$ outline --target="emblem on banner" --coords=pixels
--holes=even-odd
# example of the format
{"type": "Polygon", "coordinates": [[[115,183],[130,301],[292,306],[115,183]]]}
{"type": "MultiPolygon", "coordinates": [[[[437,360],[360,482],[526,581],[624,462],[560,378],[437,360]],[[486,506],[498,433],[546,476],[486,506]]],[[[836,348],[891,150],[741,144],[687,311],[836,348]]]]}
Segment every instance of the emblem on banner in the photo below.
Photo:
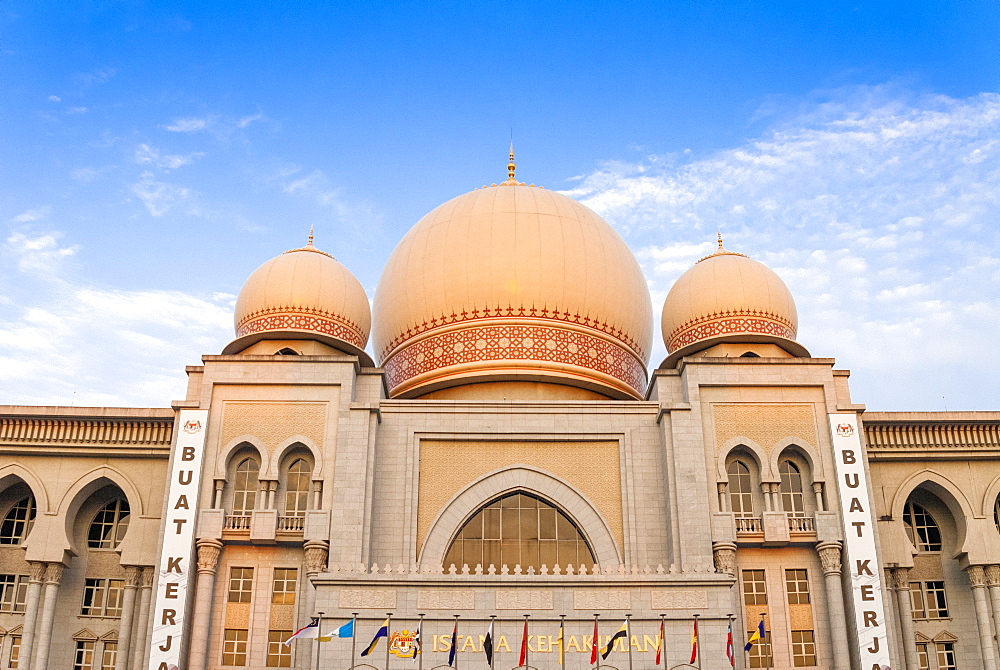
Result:
{"type": "Polygon", "coordinates": [[[191,434],[199,432],[202,428],[202,423],[198,420],[188,420],[183,426],[184,432],[191,434]]]}
{"type": "Polygon", "coordinates": [[[389,646],[389,651],[398,657],[403,658],[410,658],[414,657],[414,645],[415,633],[405,630],[393,632],[389,646]]]}
{"type": "Polygon", "coordinates": [[[836,430],[838,436],[847,437],[853,436],[855,432],[854,427],[850,424],[843,423],[837,425],[836,430]]]}

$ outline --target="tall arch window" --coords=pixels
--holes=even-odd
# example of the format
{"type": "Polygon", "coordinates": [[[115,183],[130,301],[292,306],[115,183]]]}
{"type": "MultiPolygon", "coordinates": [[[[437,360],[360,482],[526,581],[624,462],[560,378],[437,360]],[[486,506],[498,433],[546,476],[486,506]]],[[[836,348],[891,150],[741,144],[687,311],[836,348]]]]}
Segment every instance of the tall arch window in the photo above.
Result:
{"type": "Polygon", "coordinates": [[[1000,495],[998,495],[994,503],[994,519],[996,527],[1000,532],[1000,495]]]}
{"type": "Polygon", "coordinates": [[[922,506],[909,500],[904,507],[903,518],[905,529],[908,537],[918,551],[935,552],[942,550],[942,541],[939,527],[929,512],[922,506]]]}
{"type": "Polygon", "coordinates": [[[287,473],[285,491],[285,516],[304,516],[308,506],[309,487],[312,472],[309,464],[302,458],[295,460],[290,466],[287,473]]]}
{"type": "Polygon", "coordinates": [[[255,459],[249,457],[242,460],[236,467],[233,500],[233,514],[239,516],[248,516],[255,509],[257,490],[259,486],[259,465],[255,459]]]}
{"type": "Polygon", "coordinates": [[[504,565],[540,568],[543,564],[549,567],[595,563],[594,555],[586,540],[573,522],[560,510],[543,500],[527,493],[516,492],[495,499],[482,508],[462,527],[448,551],[444,562],[445,566],[504,565]]]}
{"type": "Polygon", "coordinates": [[[790,460],[784,460],[779,465],[780,483],[779,488],[781,496],[783,510],[791,516],[805,516],[802,475],[799,467],[790,460]]]}
{"type": "Polygon", "coordinates": [[[119,497],[109,502],[98,511],[90,525],[88,535],[88,548],[111,549],[117,548],[123,539],[128,529],[130,513],[129,505],[126,499],[119,497]]]}
{"type": "Polygon", "coordinates": [[[36,513],[36,508],[33,496],[26,496],[16,503],[8,512],[0,525],[0,545],[19,545],[31,530],[36,513]]]}
{"type": "Polygon", "coordinates": [[[735,460],[727,467],[728,480],[731,508],[737,517],[754,517],[753,505],[752,480],[750,471],[746,464],[739,460],[735,460]]]}

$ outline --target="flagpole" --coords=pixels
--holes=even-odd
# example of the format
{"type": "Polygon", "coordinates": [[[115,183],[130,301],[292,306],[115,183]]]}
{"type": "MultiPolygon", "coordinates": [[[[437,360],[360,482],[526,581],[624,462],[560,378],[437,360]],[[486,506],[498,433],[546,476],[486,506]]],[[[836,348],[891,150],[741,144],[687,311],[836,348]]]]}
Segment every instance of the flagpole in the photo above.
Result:
{"type": "MultiPolygon", "coordinates": [[[[494,666],[494,662],[496,653],[497,653],[496,645],[491,639],[491,644],[493,647],[490,657],[489,661],[489,666],[490,670],[493,670],[494,666]]],[[[496,617],[496,615],[491,615],[490,632],[492,638],[496,635],[494,626],[496,617]]]]}
{"type": "Polygon", "coordinates": [[[631,638],[630,619],[631,613],[625,615],[626,621],[626,643],[628,651],[629,670],[633,670],[633,662],[632,655],[631,638]]]}
{"type": "Polygon", "coordinates": [[[386,670],[389,670],[389,663],[391,636],[391,619],[392,613],[387,613],[386,628],[386,665],[385,663],[386,670]]]}
{"type": "Polygon", "coordinates": [[[599,641],[599,629],[598,624],[599,614],[595,613],[595,638],[593,643],[597,649],[597,653],[595,654],[596,662],[596,666],[597,670],[600,670],[600,665],[601,657],[599,641]]]}
{"type": "Polygon", "coordinates": [[[319,669],[320,637],[322,636],[322,629],[323,625],[322,623],[324,612],[319,610],[318,615],[318,619],[317,634],[315,648],[315,658],[313,664],[314,668],[319,669]]]}
{"type": "Polygon", "coordinates": [[[422,628],[425,615],[424,613],[418,614],[420,618],[418,625],[418,633],[419,647],[417,651],[418,659],[418,670],[422,670],[422,666],[423,652],[422,653],[423,638],[422,640],[423,634],[422,628]]]}
{"type": "Polygon", "coordinates": [[[764,634],[762,637],[762,644],[764,644],[765,666],[767,670],[771,670],[771,654],[770,641],[767,633],[767,629],[765,621],[766,613],[762,611],[760,614],[762,627],[763,627],[764,634]]]}
{"type": "Polygon", "coordinates": [[[560,636],[559,643],[560,647],[559,650],[559,665],[563,667],[565,666],[564,650],[565,646],[565,632],[564,627],[566,615],[560,615],[560,636]]]}
{"type": "Polygon", "coordinates": [[[459,665],[457,632],[457,625],[460,615],[454,615],[455,619],[454,638],[453,642],[455,646],[455,655],[454,659],[455,663],[454,666],[455,670],[458,670],[459,665]]]}
{"type": "Polygon", "coordinates": [[[529,658],[530,646],[528,643],[527,622],[530,615],[526,614],[524,615],[525,621],[524,644],[525,651],[525,655],[524,666],[525,670],[529,667],[529,658]]]}
{"type": "Polygon", "coordinates": [[[660,659],[664,670],[667,668],[665,641],[665,614],[661,613],[660,616],[661,620],[661,624],[659,632],[660,642],[659,640],[660,648],[660,659]]]}
{"type": "Polygon", "coordinates": [[[352,643],[351,652],[352,656],[351,661],[351,669],[353,669],[356,663],[356,651],[357,629],[357,619],[358,613],[353,611],[352,616],[352,643]]]}

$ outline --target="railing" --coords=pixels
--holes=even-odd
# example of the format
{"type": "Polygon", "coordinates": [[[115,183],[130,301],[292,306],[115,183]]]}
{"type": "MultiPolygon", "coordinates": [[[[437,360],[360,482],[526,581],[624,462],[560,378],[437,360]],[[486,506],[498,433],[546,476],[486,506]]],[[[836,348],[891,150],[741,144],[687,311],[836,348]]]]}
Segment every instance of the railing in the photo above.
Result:
{"type": "Polygon", "coordinates": [[[757,517],[736,517],[736,527],[737,533],[762,533],[763,531],[761,518],[757,517]]]}
{"type": "Polygon", "coordinates": [[[224,530],[249,531],[251,523],[251,516],[237,515],[226,515],[224,521],[224,530]]]}
{"type": "Polygon", "coordinates": [[[788,526],[790,532],[815,532],[815,525],[814,518],[810,516],[788,516],[788,526]]]}
{"type": "Polygon", "coordinates": [[[282,532],[301,532],[304,530],[305,520],[305,516],[281,516],[278,519],[277,531],[282,532]]]}

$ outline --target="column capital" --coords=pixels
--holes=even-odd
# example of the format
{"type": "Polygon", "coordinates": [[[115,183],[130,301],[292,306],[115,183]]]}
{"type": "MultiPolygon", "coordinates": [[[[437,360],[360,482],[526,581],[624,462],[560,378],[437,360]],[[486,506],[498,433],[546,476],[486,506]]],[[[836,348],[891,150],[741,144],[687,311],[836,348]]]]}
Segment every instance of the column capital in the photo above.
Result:
{"type": "Polygon", "coordinates": [[[985,574],[988,587],[1000,587],[1000,565],[989,565],[985,567],[985,574]]]}
{"type": "Polygon", "coordinates": [[[124,588],[129,589],[135,589],[139,587],[143,567],[132,565],[125,566],[125,579],[124,588]]]}
{"type": "Polygon", "coordinates": [[[839,575],[841,571],[841,546],[839,542],[825,542],[817,545],[817,552],[821,561],[822,567],[825,575],[839,575]]]}
{"type": "Polygon", "coordinates": [[[43,562],[30,561],[29,564],[30,568],[29,582],[32,583],[40,584],[44,582],[47,569],[47,564],[43,562]]]}
{"type": "Polygon", "coordinates": [[[986,578],[984,566],[980,565],[972,565],[966,569],[969,579],[973,588],[982,588],[986,586],[986,578]]]}
{"type": "Polygon", "coordinates": [[[329,550],[329,542],[320,540],[309,540],[304,543],[305,559],[305,569],[307,575],[314,575],[323,571],[327,561],[329,550]]]}
{"type": "Polygon", "coordinates": [[[45,583],[57,586],[60,584],[63,571],[65,566],[62,563],[54,562],[47,564],[45,583]]]}
{"type": "Polygon", "coordinates": [[[717,573],[735,576],[736,572],[736,544],[731,542],[717,542],[713,544],[713,553],[716,571],[717,573]]]}
{"type": "Polygon", "coordinates": [[[812,483],[812,489],[814,493],[821,493],[823,489],[823,482],[822,482],[817,481],[812,483]]]}
{"type": "Polygon", "coordinates": [[[147,566],[142,569],[141,580],[141,589],[151,589],[153,585],[153,581],[156,574],[156,568],[153,566],[147,566]]]}
{"type": "Polygon", "coordinates": [[[196,543],[197,551],[197,572],[200,574],[216,574],[218,560],[223,544],[220,540],[208,538],[198,539],[196,543]]]}
{"type": "Polygon", "coordinates": [[[889,571],[892,581],[892,588],[897,591],[909,591],[909,577],[910,567],[897,567],[895,568],[890,568],[889,571]]]}

